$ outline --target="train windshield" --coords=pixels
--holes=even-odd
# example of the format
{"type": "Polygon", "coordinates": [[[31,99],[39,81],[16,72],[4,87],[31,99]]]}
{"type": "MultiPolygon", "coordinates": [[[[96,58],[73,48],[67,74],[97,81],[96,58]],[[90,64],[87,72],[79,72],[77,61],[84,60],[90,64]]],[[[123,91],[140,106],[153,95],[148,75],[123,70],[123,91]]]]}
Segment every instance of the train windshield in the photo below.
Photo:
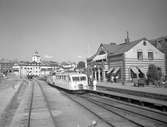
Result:
{"type": "Polygon", "coordinates": [[[79,81],[79,77],[72,77],[73,81],[79,81]]]}
{"type": "Polygon", "coordinates": [[[75,76],[71,78],[73,79],[71,80],[76,81],[86,81],[86,77],[84,76],[75,76]]]}
{"type": "Polygon", "coordinates": [[[81,76],[80,79],[81,81],[85,81],[86,79],[86,77],[85,76],[81,76]]]}

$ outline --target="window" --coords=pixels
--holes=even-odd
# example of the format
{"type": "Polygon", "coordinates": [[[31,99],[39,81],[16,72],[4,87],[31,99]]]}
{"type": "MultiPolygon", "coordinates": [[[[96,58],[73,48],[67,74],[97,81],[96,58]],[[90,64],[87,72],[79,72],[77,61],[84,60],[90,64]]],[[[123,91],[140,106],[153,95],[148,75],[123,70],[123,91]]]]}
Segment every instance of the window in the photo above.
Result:
{"type": "Polygon", "coordinates": [[[105,54],[105,51],[101,51],[100,50],[99,55],[105,54]]]}
{"type": "Polygon", "coordinates": [[[143,45],[146,46],[146,41],[145,42],[144,40],[143,45]]]}
{"type": "Polygon", "coordinates": [[[167,38],[165,38],[165,42],[167,42],[167,38]]]}
{"type": "Polygon", "coordinates": [[[72,77],[73,81],[79,81],[79,77],[72,77]]]}
{"type": "Polygon", "coordinates": [[[149,60],[153,60],[153,52],[148,52],[148,58],[149,60]]]}
{"type": "Polygon", "coordinates": [[[68,81],[71,81],[71,79],[69,75],[68,77],[68,81]]]}
{"type": "Polygon", "coordinates": [[[80,77],[81,82],[82,81],[85,81],[87,79],[85,78],[87,77],[84,76],[80,77]]]}
{"type": "Polygon", "coordinates": [[[142,51],[138,51],[137,54],[138,61],[139,60],[143,60],[143,52],[142,51]]]}
{"type": "Polygon", "coordinates": [[[161,40],[157,41],[160,43],[163,41],[161,40]]]}

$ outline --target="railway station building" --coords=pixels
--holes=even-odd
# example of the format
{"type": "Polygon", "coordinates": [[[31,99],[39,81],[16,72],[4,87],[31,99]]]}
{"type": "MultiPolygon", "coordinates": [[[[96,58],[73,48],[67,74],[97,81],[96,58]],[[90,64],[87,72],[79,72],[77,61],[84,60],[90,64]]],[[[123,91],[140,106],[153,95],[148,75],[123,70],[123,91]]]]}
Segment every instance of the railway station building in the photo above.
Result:
{"type": "Polygon", "coordinates": [[[95,54],[87,59],[87,64],[89,75],[95,79],[100,82],[103,81],[107,81],[109,78],[110,80],[108,81],[125,82],[132,81],[132,75],[142,73],[145,77],[148,70],[148,65],[153,64],[160,68],[162,72],[164,75],[166,74],[165,69],[165,54],[163,53],[157,48],[150,43],[150,41],[145,38],[144,38],[131,42],[126,40],[125,43],[118,44],[114,43],[105,44],[101,43],[95,54]]]}

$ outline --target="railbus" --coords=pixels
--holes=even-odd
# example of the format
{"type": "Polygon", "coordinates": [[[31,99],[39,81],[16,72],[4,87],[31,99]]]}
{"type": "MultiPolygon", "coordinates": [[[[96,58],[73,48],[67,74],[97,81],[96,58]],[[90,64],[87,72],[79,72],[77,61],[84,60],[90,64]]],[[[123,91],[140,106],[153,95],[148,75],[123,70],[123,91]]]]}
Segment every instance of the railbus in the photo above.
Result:
{"type": "Polygon", "coordinates": [[[60,73],[56,73],[50,76],[48,76],[47,81],[48,82],[52,85],[55,86],[59,87],[63,89],[75,91],[76,90],[81,90],[88,89],[88,79],[86,74],[79,73],[75,72],[67,73],[69,72],[64,72],[60,73]]]}

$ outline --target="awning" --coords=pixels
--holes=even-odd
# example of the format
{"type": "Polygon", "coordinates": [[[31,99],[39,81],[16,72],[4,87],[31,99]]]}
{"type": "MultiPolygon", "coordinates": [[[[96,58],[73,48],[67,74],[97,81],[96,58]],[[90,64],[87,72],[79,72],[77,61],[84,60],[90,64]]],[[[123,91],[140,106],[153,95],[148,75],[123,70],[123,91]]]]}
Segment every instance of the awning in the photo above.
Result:
{"type": "Polygon", "coordinates": [[[93,61],[96,61],[106,59],[107,55],[108,54],[101,54],[103,55],[98,55],[93,58],[93,61]]]}
{"type": "Polygon", "coordinates": [[[133,72],[137,74],[139,73],[138,68],[136,67],[130,67],[130,70],[131,68],[133,72]]]}
{"type": "Polygon", "coordinates": [[[107,72],[107,74],[111,73],[114,69],[112,66],[107,72]]]}
{"type": "Polygon", "coordinates": [[[143,72],[145,72],[144,68],[138,68],[144,75],[145,73],[143,72]]]}
{"type": "Polygon", "coordinates": [[[113,73],[114,74],[115,74],[119,71],[120,67],[116,67],[113,73]]]}

